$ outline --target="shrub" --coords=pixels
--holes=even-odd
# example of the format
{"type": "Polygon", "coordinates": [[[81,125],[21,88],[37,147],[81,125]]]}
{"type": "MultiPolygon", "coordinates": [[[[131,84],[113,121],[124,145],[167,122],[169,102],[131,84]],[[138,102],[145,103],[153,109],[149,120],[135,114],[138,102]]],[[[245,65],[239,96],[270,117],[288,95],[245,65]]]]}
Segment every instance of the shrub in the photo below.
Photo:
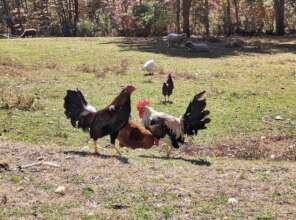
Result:
{"type": "Polygon", "coordinates": [[[136,23],[135,32],[136,36],[147,36],[151,34],[151,29],[153,24],[154,14],[154,7],[148,4],[143,4],[141,5],[135,5],[132,10],[132,14],[135,19],[136,23]]]}
{"type": "Polygon", "coordinates": [[[95,36],[95,26],[91,21],[87,20],[81,20],[77,25],[77,36],[86,37],[91,37],[95,36]]]}
{"type": "Polygon", "coordinates": [[[54,21],[50,23],[48,27],[48,31],[47,29],[49,35],[52,36],[60,36],[64,35],[62,33],[61,27],[59,22],[55,21],[54,21]]]}

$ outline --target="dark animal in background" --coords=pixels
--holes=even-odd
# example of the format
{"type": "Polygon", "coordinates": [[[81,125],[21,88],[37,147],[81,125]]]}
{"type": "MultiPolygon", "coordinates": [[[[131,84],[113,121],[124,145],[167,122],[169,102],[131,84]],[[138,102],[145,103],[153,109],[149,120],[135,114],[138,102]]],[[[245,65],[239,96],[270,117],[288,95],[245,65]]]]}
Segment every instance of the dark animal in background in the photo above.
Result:
{"type": "Polygon", "coordinates": [[[114,147],[118,154],[120,154],[119,149],[115,147],[115,142],[119,132],[128,122],[130,116],[131,110],[131,95],[135,89],[135,86],[129,85],[124,88],[117,97],[113,100],[111,104],[97,112],[95,108],[88,104],[80,90],[68,90],[66,95],[64,99],[64,103],[65,113],[66,117],[70,119],[73,127],[77,127],[89,132],[90,136],[94,141],[94,150],[97,154],[97,140],[107,135],[110,135],[111,144],[114,147]]]}
{"type": "Polygon", "coordinates": [[[199,43],[195,43],[191,41],[188,41],[185,43],[185,47],[191,52],[209,52],[210,50],[208,44],[203,42],[199,43]]]}
{"type": "Polygon", "coordinates": [[[177,148],[184,143],[186,136],[192,136],[197,135],[198,131],[208,128],[206,126],[211,120],[207,117],[210,112],[206,108],[206,99],[202,98],[205,92],[204,90],[203,92],[196,94],[193,99],[189,104],[184,114],[179,117],[175,117],[171,115],[161,112],[159,112],[150,107],[149,108],[150,103],[149,100],[138,101],[137,105],[137,109],[140,117],[145,128],[149,130],[153,135],[155,137],[159,139],[167,145],[167,156],[169,156],[172,148],[171,147],[177,148]]]}
{"type": "Polygon", "coordinates": [[[23,33],[22,33],[20,37],[22,38],[29,37],[36,37],[37,33],[37,30],[33,28],[29,29],[25,29],[23,33]]]}
{"type": "Polygon", "coordinates": [[[169,97],[172,95],[174,87],[174,84],[171,74],[169,74],[167,79],[166,82],[163,83],[162,89],[162,93],[164,97],[164,103],[173,103],[169,101],[169,97]]]}

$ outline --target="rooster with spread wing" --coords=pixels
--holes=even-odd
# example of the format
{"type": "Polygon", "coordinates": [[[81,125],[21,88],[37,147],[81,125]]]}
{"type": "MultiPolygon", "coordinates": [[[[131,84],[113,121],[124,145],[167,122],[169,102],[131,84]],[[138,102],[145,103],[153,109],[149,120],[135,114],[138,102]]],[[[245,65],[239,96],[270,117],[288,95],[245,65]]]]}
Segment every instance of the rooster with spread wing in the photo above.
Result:
{"type": "Polygon", "coordinates": [[[190,136],[197,135],[199,130],[206,129],[206,125],[210,122],[210,118],[206,117],[211,113],[207,110],[205,110],[206,106],[206,100],[201,97],[205,94],[205,90],[195,96],[188,106],[185,113],[179,118],[173,116],[162,112],[159,112],[150,107],[149,108],[150,103],[149,100],[144,100],[138,101],[137,105],[137,109],[140,117],[145,128],[151,131],[154,137],[158,138],[169,146],[169,148],[167,151],[167,156],[169,156],[172,148],[170,147],[178,148],[184,143],[186,135],[190,136]]]}
{"type": "Polygon", "coordinates": [[[111,104],[97,112],[95,108],[88,104],[80,90],[68,90],[66,95],[64,99],[64,103],[65,113],[66,117],[70,119],[73,127],[77,127],[89,132],[91,137],[94,141],[94,150],[97,154],[97,140],[107,135],[110,135],[111,143],[119,155],[120,151],[115,146],[115,142],[119,132],[128,122],[130,116],[131,110],[131,95],[136,88],[130,84],[123,89],[117,97],[113,100],[111,104]]]}

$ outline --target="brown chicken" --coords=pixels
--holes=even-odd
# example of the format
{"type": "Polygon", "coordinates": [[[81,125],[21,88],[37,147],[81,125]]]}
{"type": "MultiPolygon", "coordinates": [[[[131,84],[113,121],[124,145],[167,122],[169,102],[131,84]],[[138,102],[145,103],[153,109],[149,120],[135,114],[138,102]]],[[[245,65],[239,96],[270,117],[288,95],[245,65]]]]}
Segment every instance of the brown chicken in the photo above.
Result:
{"type": "Polygon", "coordinates": [[[79,90],[68,90],[66,95],[64,99],[64,103],[65,113],[66,117],[70,119],[73,127],[77,127],[89,132],[91,137],[94,141],[94,148],[96,154],[97,152],[97,140],[107,135],[110,135],[111,143],[115,148],[118,154],[120,154],[119,150],[115,146],[115,141],[120,130],[125,127],[128,122],[130,116],[131,110],[131,95],[135,89],[135,86],[129,85],[124,88],[120,93],[113,101],[110,105],[98,111],[97,112],[95,108],[88,104],[83,95],[79,90]]]}
{"type": "Polygon", "coordinates": [[[120,131],[117,137],[120,146],[123,147],[128,147],[133,149],[140,148],[148,149],[150,148],[154,145],[158,145],[158,139],[154,138],[151,132],[142,126],[132,121],[129,121],[127,125],[122,129],[120,131]]]}
{"type": "Polygon", "coordinates": [[[171,74],[169,74],[166,82],[163,83],[162,92],[163,95],[165,99],[164,102],[165,103],[170,103],[169,98],[171,96],[174,88],[174,84],[171,74]],[[166,97],[167,97],[168,97],[167,100],[166,97]]]}

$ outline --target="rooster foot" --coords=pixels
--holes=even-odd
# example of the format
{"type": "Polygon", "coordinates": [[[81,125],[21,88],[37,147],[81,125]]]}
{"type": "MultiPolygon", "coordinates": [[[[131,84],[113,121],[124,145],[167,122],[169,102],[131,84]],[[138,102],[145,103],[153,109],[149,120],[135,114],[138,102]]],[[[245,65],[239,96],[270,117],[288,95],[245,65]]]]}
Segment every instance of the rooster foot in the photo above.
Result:
{"type": "Polygon", "coordinates": [[[170,158],[171,152],[172,152],[172,148],[168,146],[166,149],[166,157],[169,158],[170,158]]]}

